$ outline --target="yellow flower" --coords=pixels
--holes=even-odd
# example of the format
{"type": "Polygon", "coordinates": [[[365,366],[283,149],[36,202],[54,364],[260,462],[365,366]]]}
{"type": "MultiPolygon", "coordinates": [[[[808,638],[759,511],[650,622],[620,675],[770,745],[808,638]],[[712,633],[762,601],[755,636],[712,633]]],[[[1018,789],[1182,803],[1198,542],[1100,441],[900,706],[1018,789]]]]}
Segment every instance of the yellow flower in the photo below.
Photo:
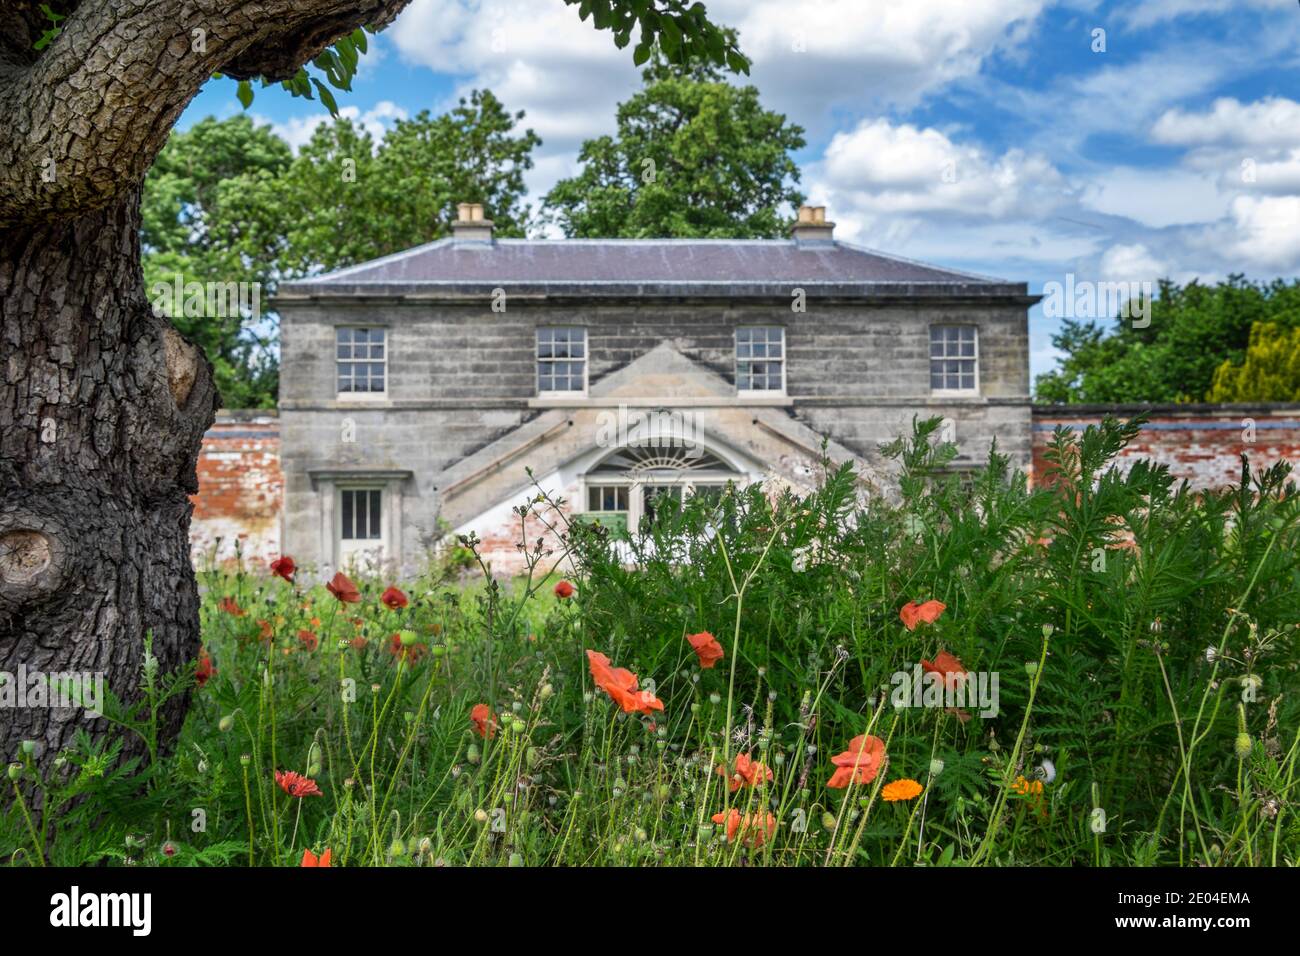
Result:
{"type": "Polygon", "coordinates": [[[913,799],[922,793],[923,787],[915,780],[906,778],[893,781],[883,787],[881,793],[882,799],[888,802],[905,801],[913,799]]]}

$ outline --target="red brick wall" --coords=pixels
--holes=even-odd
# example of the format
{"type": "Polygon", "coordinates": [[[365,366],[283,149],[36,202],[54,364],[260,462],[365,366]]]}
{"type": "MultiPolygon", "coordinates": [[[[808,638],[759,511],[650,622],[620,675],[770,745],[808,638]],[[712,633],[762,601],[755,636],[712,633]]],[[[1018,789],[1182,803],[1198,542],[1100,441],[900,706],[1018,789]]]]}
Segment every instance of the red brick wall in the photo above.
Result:
{"type": "Polygon", "coordinates": [[[192,497],[194,508],[191,530],[192,554],[196,569],[205,569],[214,563],[231,564],[236,558],[236,542],[247,566],[269,561],[279,554],[283,483],[280,461],[279,423],[275,412],[253,411],[221,411],[204,439],[197,465],[199,493],[192,497]]]}
{"type": "MultiPolygon", "coordinates": [[[[1187,479],[1194,488],[1219,488],[1240,481],[1240,453],[1246,453],[1253,468],[1265,468],[1284,458],[1300,471],[1300,405],[1199,405],[1145,406],[1149,420],[1137,438],[1120,454],[1120,461],[1144,457],[1166,465],[1177,480],[1187,479]]],[[[1043,456],[1057,424],[1078,429],[1100,422],[1105,415],[1129,419],[1145,408],[1141,406],[1038,406],[1033,409],[1033,464],[1035,477],[1043,474],[1047,464],[1043,456]]]]}

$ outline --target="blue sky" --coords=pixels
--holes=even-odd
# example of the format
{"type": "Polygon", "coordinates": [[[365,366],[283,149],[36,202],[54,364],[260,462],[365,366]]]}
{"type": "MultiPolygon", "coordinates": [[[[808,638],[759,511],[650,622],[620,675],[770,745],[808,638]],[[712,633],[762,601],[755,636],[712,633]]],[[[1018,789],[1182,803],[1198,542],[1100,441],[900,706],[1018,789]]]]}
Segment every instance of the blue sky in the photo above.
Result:
{"type": "MultiPolygon", "coordinates": [[[[714,0],[707,5],[715,19],[738,28],[764,102],[806,128],[809,144],[798,156],[809,201],[826,205],[839,237],[894,254],[1029,283],[1034,292],[1073,273],[1077,281],[1217,280],[1237,271],[1254,278],[1295,277],[1300,268],[1300,8],[1296,0],[1128,0],[1124,3],[1035,0],[714,0]]],[[[615,106],[640,85],[631,58],[559,0],[415,0],[393,25],[373,40],[351,94],[339,94],[340,106],[379,134],[398,117],[445,109],[467,89],[490,88],[544,139],[528,181],[533,200],[573,170],[581,141],[613,130],[615,106]]],[[[273,89],[259,90],[250,112],[297,145],[326,117],[322,107],[273,89]]],[[[240,111],[233,82],[213,80],[189,106],[180,125],[240,111]]],[[[1049,337],[1059,322],[1035,308],[1031,314],[1032,370],[1036,375],[1055,364],[1049,337]]]]}

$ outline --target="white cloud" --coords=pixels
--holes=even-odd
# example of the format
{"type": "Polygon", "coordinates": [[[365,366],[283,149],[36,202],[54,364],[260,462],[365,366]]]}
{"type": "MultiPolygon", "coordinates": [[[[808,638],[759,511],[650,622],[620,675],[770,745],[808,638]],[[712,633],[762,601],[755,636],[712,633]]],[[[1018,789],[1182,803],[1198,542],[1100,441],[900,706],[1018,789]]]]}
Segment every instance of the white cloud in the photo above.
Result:
{"type": "Polygon", "coordinates": [[[1233,98],[1218,98],[1208,112],[1192,113],[1177,109],[1166,111],[1156,122],[1152,130],[1152,139],[1160,143],[1185,146],[1293,146],[1300,135],[1300,103],[1282,97],[1272,97],[1246,104],[1233,98]]]}
{"type": "Polygon", "coordinates": [[[1281,271],[1293,271],[1300,267],[1300,196],[1266,196],[1258,197],[1242,195],[1233,200],[1231,211],[1231,233],[1225,236],[1217,229],[1208,231],[1205,238],[1210,244],[1223,243],[1226,247],[1224,251],[1259,267],[1281,271]]]}
{"type": "Polygon", "coordinates": [[[1098,267],[1099,277],[1105,281],[1138,282],[1153,282],[1169,273],[1168,264],[1153,255],[1146,245],[1138,243],[1129,245],[1122,244],[1110,246],[1101,256],[1098,267]]]}
{"type": "MultiPolygon", "coordinates": [[[[356,106],[344,106],[339,109],[340,116],[347,118],[367,130],[376,144],[381,141],[394,120],[405,119],[409,116],[406,110],[390,101],[384,99],[363,113],[356,106]]],[[[319,109],[307,115],[292,117],[280,123],[270,122],[274,132],[288,143],[295,152],[308,142],[318,127],[331,121],[330,115],[319,109]]],[[[266,118],[256,117],[258,123],[267,123],[266,118]]]]}
{"type": "Polygon", "coordinates": [[[1210,15],[1216,16],[1240,11],[1243,6],[1264,9],[1280,9],[1290,5],[1290,0],[1141,0],[1120,10],[1120,17],[1129,26],[1137,30],[1188,17],[1210,15]]]}
{"type": "Polygon", "coordinates": [[[1115,167],[1102,170],[1095,175],[1083,192],[1082,202],[1085,207],[1104,214],[1128,218],[1147,226],[1160,227],[1176,224],[1202,223],[1220,218],[1228,211],[1229,198],[1220,191],[1215,176],[1207,172],[1162,168],[1133,168],[1115,167]]]}
{"type": "Polygon", "coordinates": [[[955,143],[941,131],[878,119],[861,122],[853,131],[836,134],[816,168],[816,187],[836,195],[842,208],[862,213],[889,214],[943,213],[985,219],[1001,219],[1022,215],[1045,215],[1061,204],[1070,191],[1064,179],[1045,157],[1014,148],[999,156],[987,155],[980,147],[955,143]]]}

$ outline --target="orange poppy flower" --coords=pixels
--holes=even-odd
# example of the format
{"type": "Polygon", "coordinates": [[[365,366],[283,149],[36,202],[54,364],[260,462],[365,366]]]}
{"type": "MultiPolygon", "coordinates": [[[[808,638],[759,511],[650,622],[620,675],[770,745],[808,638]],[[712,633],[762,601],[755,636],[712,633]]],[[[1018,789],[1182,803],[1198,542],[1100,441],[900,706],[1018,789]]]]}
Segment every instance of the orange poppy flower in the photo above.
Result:
{"type": "Polygon", "coordinates": [[[288,772],[276,770],[274,775],[277,785],[289,795],[300,799],[310,796],[323,796],[315,781],[310,778],[293,771],[288,772]]]}
{"type": "Polygon", "coordinates": [[[497,722],[488,705],[479,703],[472,708],[470,714],[470,721],[477,733],[482,737],[489,739],[495,737],[497,722]]]}
{"type": "Polygon", "coordinates": [[[741,814],[737,809],[731,808],[727,811],[712,815],[713,823],[725,824],[727,843],[734,842],[738,836],[752,847],[757,848],[774,836],[777,828],[777,820],[771,812],[760,812],[741,814]]]}
{"type": "Polygon", "coordinates": [[[607,693],[626,713],[638,712],[648,714],[655,710],[663,711],[663,704],[652,692],[638,689],[638,677],[626,668],[613,668],[605,655],[590,649],[587,651],[591,673],[596,686],[607,693]]]}
{"type": "Polygon", "coordinates": [[[712,669],[724,656],[723,648],[713,635],[708,632],[699,632],[701,633],[687,635],[686,639],[697,655],[701,669],[712,669]]]}
{"type": "Polygon", "coordinates": [[[247,612],[241,608],[234,598],[230,596],[224,596],[218,605],[220,610],[233,616],[240,617],[244,616],[247,612]]]}
{"type": "Polygon", "coordinates": [[[887,783],[881,790],[881,798],[887,802],[895,802],[912,800],[923,792],[923,786],[913,779],[904,778],[887,783]]]}
{"type": "Polygon", "coordinates": [[[735,761],[735,770],[733,774],[728,775],[725,765],[717,765],[716,774],[729,777],[729,791],[734,792],[744,786],[757,786],[773,780],[773,772],[763,762],[752,760],[749,754],[738,754],[735,761]]]}
{"type": "Polygon", "coordinates": [[[918,623],[933,623],[946,610],[946,605],[936,600],[929,600],[921,604],[909,602],[900,609],[899,616],[905,627],[910,631],[915,630],[918,623]]]}
{"type": "Polygon", "coordinates": [[[345,575],[341,572],[337,572],[333,578],[326,586],[328,591],[336,597],[341,603],[360,603],[361,595],[355,584],[345,575]]]}
{"type": "Polygon", "coordinates": [[[828,787],[837,789],[846,788],[853,783],[864,785],[871,783],[879,772],[885,758],[885,749],[883,741],[872,735],[859,735],[851,741],[848,750],[832,758],[832,763],[837,768],[828,783],[828,787]]]}
{"type": "Polygon", "coordinates": [[[380,599],[383,604],[392,610],[397,610],[408,606],[409,600],[403,591],[395,586],[390,586],[383,593],[380,599]]]}
{"type": "Polygon", "coordinates": [[[331,849],[327,848],[318,858],[310,849],[305,849],[300,867],[312,867],[327,868],[331,867],[331,849]]]}
{"type": "Polygon", "coordinates": [[[562,580],[555,585],[554,592],[557,597],[563,600],[570,598],[576,592],[576,588],[568,580],[562,580]]]}
{"type": "Polygon", "coordinates": [[[309,630],[303,629],[298,631],[297,637],[303,648],[307,651],[315,651],[319,645],[319,640],[316,634],[309,630]]]}
{"type": "MultiPolygon", "coordinates": [[[[954,691],[967,676],[967,672],[959,658],[947,651],[942,649],[936,656],[934,662],[922,659],[920,663],[925,672],[937,674],[942,678],[945,688],[949,691],[954,691]]],[[[964,724],[971,719],[971,715],[962,709],[951,707],[945,710],[957,717],[964,724]]]]}
{"type": "Polygon", "coordinates": [[[271,623],[265,620],[260,619],[256,622],[259,626],[260,632],[259,636],[261,641],[270,642],[274,638],[274,633],[271,623]]]}

